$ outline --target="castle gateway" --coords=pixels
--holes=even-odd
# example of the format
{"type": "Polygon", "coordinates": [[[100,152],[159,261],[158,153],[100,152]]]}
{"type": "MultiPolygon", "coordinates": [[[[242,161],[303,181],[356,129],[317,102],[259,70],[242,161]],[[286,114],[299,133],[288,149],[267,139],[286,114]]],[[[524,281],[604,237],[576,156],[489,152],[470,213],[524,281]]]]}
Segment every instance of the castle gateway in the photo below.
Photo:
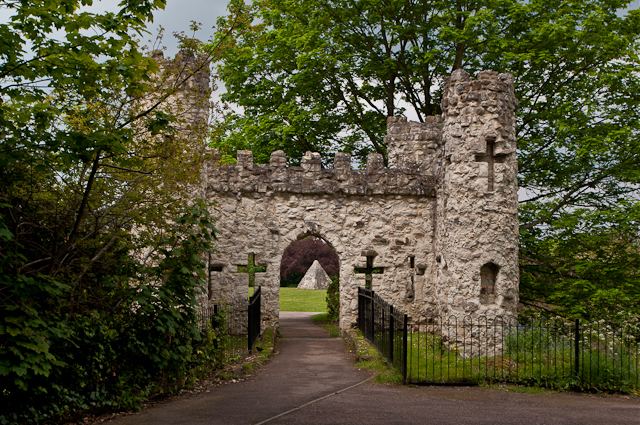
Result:
{"type": "Polygon", "coordinates": [[[322,238],[335,249],[340,261],[340,328],[352,326],[357,318],[357,286],[370,286],[385,299],[408,314],[417,322],[444,315],[515,315],[518,298],[517,168],[515,130],[515,98],[511,76],[488,71],[480,72],[475,80],[459,69],[448,79],[442,101],[443,116],[430,117],[423,123],[407,122],[404,118],[389,117],[386,140],[390,165],[385,168],[380,154],[370,154],[364,170],[352,170],[349,154],[337,153],[331,168],[323,168],[319,154],[307,152],[299,166],[288,166],[283,151],[273,152],[269,164],[255,165],[250,151],[239,151],[236,166],[220,166],[214,157],[205,170],[204,189],[206,197],[215,201],[212,212],[216,220],[218,241],[209,261],[209,299],[229,303],[246,299],[249,282],[262,286],[262,318],[270,325],[278,321],[280,264],[284,250],[292,241],[309,236],[322,238]]]}

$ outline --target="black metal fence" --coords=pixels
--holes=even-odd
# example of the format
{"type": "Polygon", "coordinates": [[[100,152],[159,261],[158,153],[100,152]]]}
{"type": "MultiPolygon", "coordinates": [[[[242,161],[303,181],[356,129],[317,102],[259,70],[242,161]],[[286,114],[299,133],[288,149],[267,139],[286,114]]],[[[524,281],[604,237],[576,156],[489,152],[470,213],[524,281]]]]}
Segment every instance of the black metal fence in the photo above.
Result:
{"type": "Polygon", "coordinates": [[[406,383],[407,373],[407,352],[408,334],[407,330],[408,322],[408,316],[402,313],[386,302],[371,289],[363,288],[358,288],[358,327],[366,338],[373,343],[384,356],[396,367],[401,371],[403,378],[403,383],[406,383]]]}
{"type": "Polygon", "coordinates": [[[247,343],[248,351],[251,352],[255,341],[261,332],[261,287],[258,287],[249,299],[248,308],[248,336],[247,343]]]}
{"type": "Polygon", "coordinates": [[[426,323],[413,323],[372,291],[358,288],[358,324],[363,333],[402,373],[404,382],[419,384],[449,384],[508,383],[589,390],[634,392],[640,389],[640,323],[627,323],[614,326],[601,322],[568,321],[561,319],[521,319],[498,317],[472,316],[436,318],[426,323]]]}
{"type": "Polygon", "coordinates": [[[198,312],[198,324],[201,332],[211,329],[217,333],[214,343],[222,348],[225,362],[237,360],[251,351],[255,342],[261,332],[261,289],[257,288],[253,295],[246,301],[233,304],[218,304],[200,308],[198,312]]]}

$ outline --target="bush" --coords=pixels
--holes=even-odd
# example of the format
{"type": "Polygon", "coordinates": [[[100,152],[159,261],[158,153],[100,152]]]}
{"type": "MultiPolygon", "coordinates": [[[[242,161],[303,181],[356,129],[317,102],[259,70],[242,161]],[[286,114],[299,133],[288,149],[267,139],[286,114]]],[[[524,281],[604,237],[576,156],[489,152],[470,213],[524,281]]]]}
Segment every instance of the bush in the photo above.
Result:
{"type": "Polygon", "coordinates": [[[202,254],[211,248],[212,228],[205,205],[197,205],[175,221],[172,229],[164,229],[169,236],[163,242],[153,265],[145,267],[131,251],[116,249],[111,253],[117,267],[109,269],[110,274],[86,274],[81,284],[68,284],[63,275],[59,280],[48,276],[31,277],[20,274],[20,257],[12,254],[11,235],[3,236],[9,248],[0,262],[0,288],[4,294],[0,314],[0,378],[2,382],[0,423],[36,423],[69,421],[88,411],[95,412],[136,408],[150,396],[175,392],[192,381],[217,354],[215,350],[217,336],[211,333],[200,334],[195,308],[197,290],[203,283],[204,264],[202,254]]]}
{"type": "Polygon", "coordinates": [[[339,297],[339,276],[333,276],[327,289],[326,301],[327,305],[327,309],[328,315],[330,320],[335,321],[339,319],[340,302],[339,297]]]}

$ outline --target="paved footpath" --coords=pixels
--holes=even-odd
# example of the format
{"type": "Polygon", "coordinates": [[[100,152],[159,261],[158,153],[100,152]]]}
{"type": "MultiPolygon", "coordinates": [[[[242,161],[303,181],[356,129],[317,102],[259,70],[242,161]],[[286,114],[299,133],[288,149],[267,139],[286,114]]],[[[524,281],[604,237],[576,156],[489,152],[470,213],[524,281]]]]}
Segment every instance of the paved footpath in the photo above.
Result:
{"type": "Polygon", "coordinates": [[[356,369],[340,338],[329,338],[324,330],[311,322],[309,313],[281,313],[281,338],[274,358],[253,377],[245,381],[226,384],[207,393],[187,397],[154,406],[140,413],[115,419],[108,423],[113,425],[214,424],[448,424],[454,425],[475,424],[497,425],[502,424],[640,425],[640,399],[634,398],[557,393],[525,394],[471,387],[406,387],[375,384],[368,373],[356,369]]]}

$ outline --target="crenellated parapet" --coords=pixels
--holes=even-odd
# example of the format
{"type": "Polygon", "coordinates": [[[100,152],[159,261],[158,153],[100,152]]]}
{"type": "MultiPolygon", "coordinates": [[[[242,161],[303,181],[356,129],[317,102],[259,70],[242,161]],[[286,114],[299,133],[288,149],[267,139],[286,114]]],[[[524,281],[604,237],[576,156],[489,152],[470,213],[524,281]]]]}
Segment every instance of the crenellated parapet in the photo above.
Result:
{"type": "Polygon", "coordinates": [[[331,167],[323,168],[321,154],[308,151],[303,157],[299,166],[289,166],[284,151],[276,151],[272,153],[268,164],[254,164],[252,151],[238,151],[236,165],[219,165],[216,153],[207,172],[207,190],[211,192],[252,193],[278,192],[283,193],[332,195],[369,196],[397,195],[423,197],[435,197],[435,177],[420,172],[418,168],[385,168],[382,155],[374,153],[368,155],[365,168],[361,170],[353,169],[351,163],[351,155],[344,153],[336,153],[331,167]]]}
{"type": "MultiPolygon", "coordinates": [[[[248,255],[264,268],[255,284],[263,285],[263,321],[272,323],[278,321],[280,272],[284,252],[292,242],[310,236],[321,238],[336,250],[340,265],[340,327],[345,330],[355,322],[357,313],[357,287],[368,286],[418,322],[426,322],[441,315],[448,317],[514,317],[518,303],[518,201],[515,117],[516,100],[512,77],[487,70],[474,77],[459,69],[447,79],[442,92],[442,115],[423,118],[423,122],[411,122],[402,117],[387,117],[387,167],[380,154],[370,154],[361,169],[354,169],[350,155],[338,152],[331,162],[312,152],[306,152],[298,166],[291,166],[283,150],[273,152],[267,164],[255,164],[252,151],[238,151],[236,165],[222,165],[218,152],[213,152],[203,172],[205,196],[214,201],[211,207],[219,237],[209,261],[208,284],[214,299],[245,301],[249,281],[245,273],[248,255]]],[[[466,343],[444,334],[455,346],[464,347],[466,343]]],[[[462,332],[465,339],[490,337],[462,332]]]]}

